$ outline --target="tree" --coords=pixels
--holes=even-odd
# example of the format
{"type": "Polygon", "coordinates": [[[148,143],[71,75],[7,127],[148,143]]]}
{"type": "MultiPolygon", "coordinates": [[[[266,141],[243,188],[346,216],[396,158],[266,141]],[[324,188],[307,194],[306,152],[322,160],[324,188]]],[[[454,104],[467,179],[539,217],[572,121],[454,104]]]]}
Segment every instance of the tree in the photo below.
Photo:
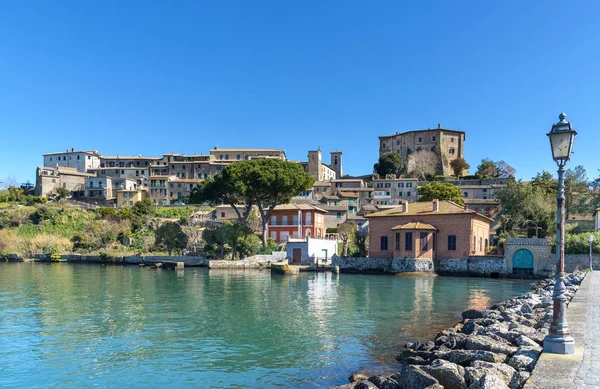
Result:
{"type": "Polygon", "coordinates": [[[349,242],[353,242],[355,238],[357,227],[355,223],[343,223],[337,227],[337,232],[342,241],[342,256],[348,256],[348,250],[349,242]]]}
{"type": "Polygon", "coordinates": [[[132,207],[131,211],[133,215],[142,217],[145,216],[156,216],[156,208],[153,202],[148,198],[147,198],[135,203],[132,207]]]}
{"type": "Polygon", "coordinates": [[[556,179],[554,179],[552,174],[544,170],[540,173],[538,173],[534,178],[533,176],[531,184],[535,187],[538,188],[544,192],[550,197],[556,199],[557,195],[557,189],[558,185],[556,179]]]}
{"type": "Polygon", "coordinates": [[[224,259],[225,255],[225,246],[231,241],[231,237],[233,229],[230,222],[226,222],[221,225],[215,225],[207,227],[203,232],[202,236],[205,242],[208,247],[215,246],[219,248],[220,255],[219,258],[224,259]]]}
{"type": "Polygon", "coordinates": [[[469,170],[470,166],[466,161],[464,158],[458,158],[451,161],[450,165],[457,179],[461,177],[464,170],[469,170]]]}
{"type": "Polygon", "coordinates": [[[434,177],[436,173],[437,168],[439,161],[439,157],[434,152],[422,150],[414,153],[409,156],[409,175],[413,177],[417,178],[421,180],[426,180],[434,177]]]}
{"type": "Polygon", "coordinates": [[[498,177],[498,169],[495,162],[488,158],[486,158],[481,160],[481,164],[477,168],[476,176],[480,178],[491,178],[498,177]]]}
{"type": "Polygon", "coordinates": [[[401,156],[396,153],[391,152],[383,155],[379,158],[378,163],[374,163],[374,169],[377,174],[382,178],[384,178],[388,175],[392,175],[397,176],[402,172],[404,164],[401,156]]]}
{"type": "Polygon", "coordinates": [[[4,189],[15,188],[18,186],[18,182],[16,178],[14,176],[10,176],[8,177],[7,177],[1,181],[0,182],[0,189],[4,189]]]}
{"type": "Polygon", "coordinates": [[[499,213],[499,217],[501,221],[500,231],[507,236],[523,235],[524,230],[526,236],[534,236],[536,232],[531,229],[531,224],[540,229],[540,236],[547,236],[552,233],[555,225],[556,209],[555,196],[551,196],[543,187],[534,185],[533,182],[529,183],[520,181],[516,182],[510,181],[506,187],[496,192],[496,198],[501,202],[501,209],[499,213]]]}
{"type": "Polygon", "coordinates": [[[62,187],[57,189],[57,193],[58,199],[63,199],[69,197],[71,193],[70,192],[70,191],[62,187]]]}
{"type": "Polygon", "coordinates": [[[497,171],[497,177],[502,178],[510,178],[515,176],[516,171],[513,167],[503,160],[502,160],[495,162],[497,171]]]}
{"type": "Polygon", "coordinates": [[[437,182],[437,181],[419,187],[417,191],[420,196],[418,201],[421,202],[431,201],[435,199],[451,201],[459,205],[464,205],[462,194],[460,188],[450,183],[446,182],[437,182]]]}
{"type": "Polygon", "coordinates": [[[266,227],[273,210],[277,205],[289,203],[292,197],[310,188],[314,184],[314,179],[306,173],[299,164],[282,160],[261,158],[236,162],[229,165],[217,176],[201,185],[194,194],[194,200],[207,201],[212,203],[223,202],[230,204],[238,215],[239,220],[243,222],[248,219],[253,205],[257,206],[261,220],[262,233],[261,240],[264,248],[267,244],[266,227]],[[246,207],[243,214],[237,206],[242,203],[246,207]]]}
{"type": "Polygon", "coordinates": [[[155,231],[155,243],[157,247],[168,251],[169,256],[171,256],[173,250],[179,250],[183,251],[187,246],[188,240],[187,236],[184,232],[179,224],[172,222],[165,222],[155,231]]]}
{"type": "Polygon", "coordinates": [[[587,174],[585,169],[582,165],[578,165],[571,169],[567,169],[565,173],[565,179],[564,183],[565,187],[565,193],[566,217],[568,220],[570,213],[583,214],[587,214],[592,212],[588,205],[588,202],[586,198],[590,191],[589,184],[587,180],[587,174]]]}

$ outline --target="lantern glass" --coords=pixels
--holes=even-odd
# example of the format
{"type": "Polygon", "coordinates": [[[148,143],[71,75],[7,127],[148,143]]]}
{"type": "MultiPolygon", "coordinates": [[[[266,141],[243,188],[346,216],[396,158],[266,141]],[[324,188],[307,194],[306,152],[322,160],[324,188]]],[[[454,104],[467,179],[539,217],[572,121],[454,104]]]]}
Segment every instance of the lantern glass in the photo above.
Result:
{"type": "Polygon", "coordinates": [[[574,139],[576,132],[572,130],[568,131],[553,131],[548,134],[550,140],[553,157],[554,161],[565,161],[570,159],[574,139]]]}

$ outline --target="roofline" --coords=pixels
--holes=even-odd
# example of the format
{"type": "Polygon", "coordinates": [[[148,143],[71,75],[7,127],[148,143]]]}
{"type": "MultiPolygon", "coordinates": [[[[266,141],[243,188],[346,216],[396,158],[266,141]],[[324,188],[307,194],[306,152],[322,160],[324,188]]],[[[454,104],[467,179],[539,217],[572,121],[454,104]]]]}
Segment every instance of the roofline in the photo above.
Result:
{"type": "Polygon", "coordinates": [[[396,136],[403,135],[416,132],[438,131],[452,132],[466,134],[466,132],[465,131],[455,130],[440,128],[433,128],[435,129],[419,130],[410,130],[405,132],[389,135],[379,136],[379,139],[386,138],[394,137],[396,136]]]}

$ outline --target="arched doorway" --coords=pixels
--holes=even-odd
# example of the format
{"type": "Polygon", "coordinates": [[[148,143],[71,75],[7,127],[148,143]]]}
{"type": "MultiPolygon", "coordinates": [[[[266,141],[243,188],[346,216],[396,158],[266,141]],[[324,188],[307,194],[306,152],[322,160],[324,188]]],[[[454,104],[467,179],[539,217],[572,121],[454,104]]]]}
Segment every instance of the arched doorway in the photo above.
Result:
{"type": "Polygon", "coordinates": [[[526,249],[518,249],[513,255],[512,262],[513,274],[522,275],[533,275],[533,270],[534,266],[533,257],[532,253],[526,249]]]}

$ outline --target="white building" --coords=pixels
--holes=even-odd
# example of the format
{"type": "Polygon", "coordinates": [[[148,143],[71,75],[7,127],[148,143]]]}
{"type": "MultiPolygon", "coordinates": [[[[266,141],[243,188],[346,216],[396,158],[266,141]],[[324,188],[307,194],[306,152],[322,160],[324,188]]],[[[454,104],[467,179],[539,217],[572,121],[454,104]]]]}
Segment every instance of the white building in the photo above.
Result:
{"type": "Polygon", "coordinates": [[[598,208],[594,211],[593,215],[594,219],[594,230],[596,231],[600,231],[600,208],[598,208]]]}
{"type": "Polygon", "coordinates": [[[90,169],[94,169],[100,167],[100,155],[96,150],[78,151],[71,149],[64,152],[60,152],[45,154],[43,154],[44,162],[44,167],[68,167],[77,169],[80,172],[86,172],[90,169]]]}
{"type": "Polygon", "coordinates": [[[308,237],[304,239],[292,238],[288,237],[286,255],[290,263],[298,265],[311,265],[317,262],[320,264],[324,264],[330,262],[333,255],[337,255],[338,251],[338,243],[337,239],[333,240],[327,239],[320,239],[308,237]]]}

